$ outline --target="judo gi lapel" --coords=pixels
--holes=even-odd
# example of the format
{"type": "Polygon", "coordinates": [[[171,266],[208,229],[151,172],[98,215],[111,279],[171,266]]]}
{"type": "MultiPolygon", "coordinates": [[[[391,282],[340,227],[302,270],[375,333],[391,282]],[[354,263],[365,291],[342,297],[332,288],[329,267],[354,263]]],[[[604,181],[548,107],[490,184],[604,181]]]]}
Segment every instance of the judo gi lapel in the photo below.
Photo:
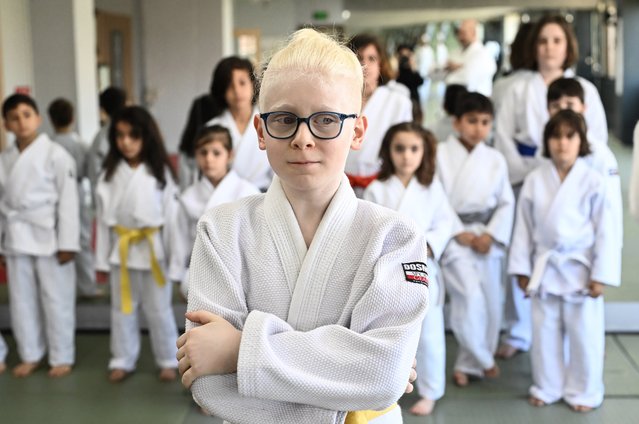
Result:
{"type": "MultiPolygon", "coordinates": [[[[428,231],[433,218],[433,213],[434,209],[438,205],[426,204],[425,201],[427,197],[424,192],[424,188],[414,176],[410,181],[407,187],[403,190],[401,199],[397,208],[397,211],[404,215],[409,217],[415,221],[424,232],[428,231]]],[[[396,180],[395,184],[402,184],[396,176],[391,178],[396,180]]]]}
{"type": "Polygon", "coordinates": [[[208,209],[207,204],[213,196],[215,189],[208,179],[205,177],[201,177],[194,185],[192,190],[190,190],[182,196],[180,198],[180,202],[190,218],[197,221],[203,215],[204,211],[208,209]]]}
{"type": "Polygon", "coordinates": [[[475,211],[476,207],[485,203],[485,191],[478,187],[479,182],[485,179],[485,167],[490,165],[487,161],[487,146],[482,142],[477,145],[469,152],[457,138],[451,137],[449,140],[449,162],[455,171],[448,194],[450,202],[456,212],[461,213],[471,211],[475,211]]]}
{"type": "Polygon", "coordinates": [[[296,329],[302,331],[307,331],[317,327],[320,309],[324,292],[336,260],[340,254],[344,254],[342,246],[350,231],[357,209],[357,199],[345,175],[340,185],[325,213],[302,263],[293,293],[287,321],[296,329]]]}
{"type": "Polygon", "coordinates": [[[530,75],[526,89],[526,107],[526,118],[527,132],[534,146],[538,147],[535,155],[540,158],[542,150],[541,146],[542,142],[541,137],[543,133],[543,127],[549,118],[547,108],[547,87],[540,73],[536,72],[530,75]]]}
{"type": "Polygon", "coordinates": [[[7,204],[16,207],[22,202],[24,202],[24,193],[29,192],[28,188],[34,183],[38,183],[39,178],[33,174],[43,175],[46,171],[46,161],[48,157],[52,143],[45,134],[41,134],[25,149],[20,154],[16,144],[10,148],[16,150],[9,153],[9,160],[4,163],[6,167],[6,180],[4,197],[7,204]]]}
{"type": "Polygon", "coordinates": [[[284,192],[278,177],[275,175],[273,181],[266,194],[264,204],[266,222],[279,255],[290,292],[294,291],[303,260],[307,250],[304,239],[291,206],[284,192]]]}
{"type": "Polygon", "coordinates": [[[206,205],[205,210],[208,210],[218,205],[232,201],[236,199],[239,191],[240,178],[234,171],[230,171],[219,183],[215,188],[206,205]]]}

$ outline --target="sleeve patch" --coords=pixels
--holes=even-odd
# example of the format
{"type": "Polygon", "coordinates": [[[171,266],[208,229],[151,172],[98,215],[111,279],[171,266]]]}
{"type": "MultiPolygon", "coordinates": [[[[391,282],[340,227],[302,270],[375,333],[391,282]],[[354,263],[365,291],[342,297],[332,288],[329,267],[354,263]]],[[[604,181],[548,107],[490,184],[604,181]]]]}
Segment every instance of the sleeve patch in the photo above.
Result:
{"type": "Polygon", "coordinates": [[[402,265],[406,281],[411,283],[420,284],[428,287],[429,285],[427,266],[424,262],[411,262],[409,263],[402,263],[402,265]]]}

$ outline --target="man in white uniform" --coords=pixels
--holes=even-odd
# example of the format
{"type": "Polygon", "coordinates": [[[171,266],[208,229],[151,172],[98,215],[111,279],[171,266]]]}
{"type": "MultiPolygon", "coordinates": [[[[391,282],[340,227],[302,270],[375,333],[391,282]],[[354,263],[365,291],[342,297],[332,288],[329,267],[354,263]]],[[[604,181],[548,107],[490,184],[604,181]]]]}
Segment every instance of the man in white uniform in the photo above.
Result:
{"type": "Polygon", "coordinates": [[[486,96],[490,96],[492,92],[493,77],[497,70],[496,62],[490,53],[477,37],[477,21],[473,19],[463,20],[457,32],[457,37],[463,49],[459,62],[448,61],[447,70],[450,72],[446,78],[446,85],[457,84],[466,86],[469,92],[478,92],[486,96]]]}

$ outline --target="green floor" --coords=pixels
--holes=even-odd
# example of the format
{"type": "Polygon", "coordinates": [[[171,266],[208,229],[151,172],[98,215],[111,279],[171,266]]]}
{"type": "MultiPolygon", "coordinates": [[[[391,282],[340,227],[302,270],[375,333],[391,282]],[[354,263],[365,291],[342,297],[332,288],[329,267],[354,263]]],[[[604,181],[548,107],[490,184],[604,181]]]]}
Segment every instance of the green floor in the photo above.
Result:
{"type": "MultiPolygon", "coordinates": [[[[145,339],[137,372],[123,383],[115,385],[106,381],[106,365],[108,358],[108,335],[104,333],[80,333],[77,338],[77,364],[71,376],[58,380],[49,379],[44,368],[27,379],[15,379],[9,371],[0,376],[0,422],[25,424],[38,423],[56,424],[60,423],[125,424],[134,423],[175,424],[222,423],[220,419],[203,416],[191,400],[189,394],[177,383],[160,383],[157,378],[147,338],[145,339]]],[[[399,402],[403,406],[405,423],[472,424],[493,423],[550,423],[575,424],[589,423],[618,424],[639,422],[639,335],[608,335],[607,340],[605,375],[606,398],[602,408],[587,414],[573,413],[564,403],[536,409],[528,405],[525,399],[530,379],[529,359],[527,354],[522,354],[507,362],[500,362],[502,376],[496,380],[473,383],[470,387],[461,389],[449,384],[445,397],[439,401],[433,415],[427,418],[410,416],[406,410],[416,399],[415,395],[407,395],[399,402]]],[[[17,362],[13,339],[5,334],[10,350],[8,365],[13,367],[17,362]]],[[[453,337],[447,336],[449,367],[456,348],[453,337]]]]}

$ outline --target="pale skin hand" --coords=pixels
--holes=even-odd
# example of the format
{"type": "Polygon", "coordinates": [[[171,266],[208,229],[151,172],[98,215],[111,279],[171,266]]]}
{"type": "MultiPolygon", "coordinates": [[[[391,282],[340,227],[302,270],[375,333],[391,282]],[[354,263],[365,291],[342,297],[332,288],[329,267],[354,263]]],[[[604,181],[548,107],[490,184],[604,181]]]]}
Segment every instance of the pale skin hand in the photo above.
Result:
{"type": "Polygon", "coordinates": [[[470,232],[461,232],[455,236],[455,239],[460,245],[465,246],[471,246],[477,236],[474,233],[470,232]]]}
{"type": "Polygon", "coordinates": [[[603,283],[592,280],[589,283],[588,288],[589,292],[588,295],[593,298],[596,298],[602,295],[604,291],[604,285],[603,283]]]}
{"type": "Polygon", "coordinates": [[[186,318],[199,326],[188,331],[178,338],[177,344],[178,350],[177,355],[179,372],[182,376],[182,383],[188,390],[196,378],[207,375],[217,375],[233,373],[237,372],[237,365],[239,354],[239,350],[242,333],[226,320],[219,316],[207,311],[186,312],[186,318]]]}
{"type": "Polygon", "coordinates": [[[63,251],[58,251],[57,254],[57,259],[60,265],[64,264],[71,261],[75,258],[75,252],[63,251]]]}
{"type": "Polygon", "coordinates": [[[471,248],[475,251],[482,254],[487,254],[491,247],[494,240],[491,235],[487,233],[483,233],[482,235],[475,237],[471,244],[471,248]]]}
{"type": "MultiPolygon", "coordinates": [[[[179,371],[182,376],[182,383],[188,390],[196,378],[206,375],[227,374],[236,372],[241,338],[242,333],[221,317],[206,311],[186,312],[185,317],[193,322],[202,325],[188,331],[177,339],[178,351],[176,355],[179,371]]],[[[411,368],[405,393],[411,393],[413,389],[413,382],[417,379],[416,368],[416,359],[414,359],[411,368]]]]}

